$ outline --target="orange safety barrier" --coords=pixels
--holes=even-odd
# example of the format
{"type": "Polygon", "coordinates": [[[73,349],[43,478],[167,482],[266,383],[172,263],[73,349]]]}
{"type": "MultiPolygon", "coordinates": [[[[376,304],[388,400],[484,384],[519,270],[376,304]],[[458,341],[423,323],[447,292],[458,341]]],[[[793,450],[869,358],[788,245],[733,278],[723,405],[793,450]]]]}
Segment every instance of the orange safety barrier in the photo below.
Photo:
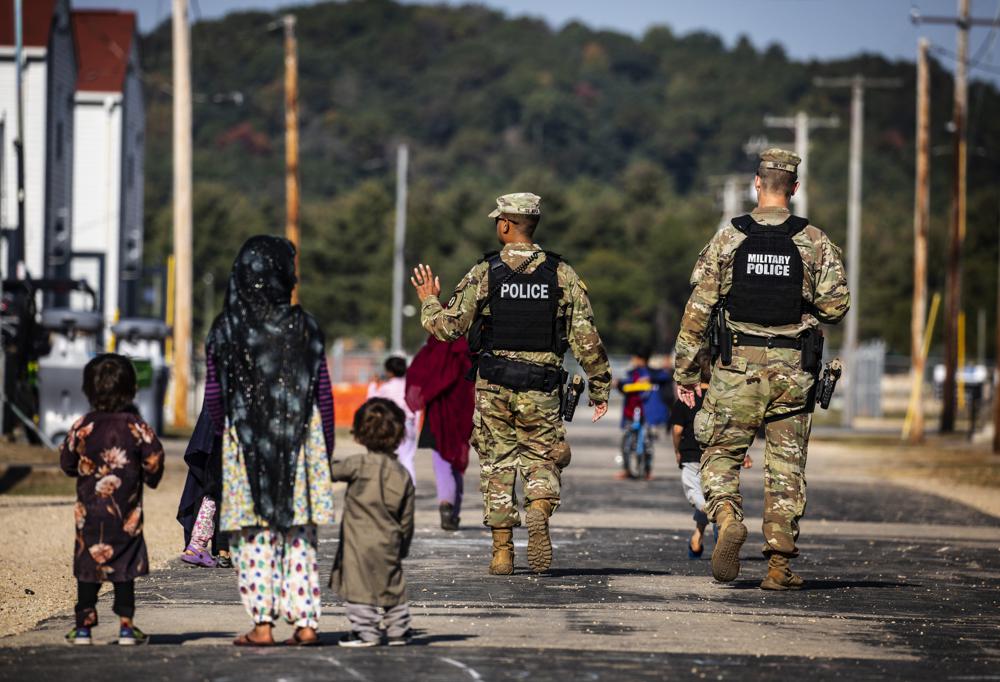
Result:
{"type": "Polygon", "coordinates": [[[367,399],[368,384],[358,384],[340,383],[333,385],[332,392],[334,401],[335,423],[337,427],[352,427],[354,414],[367,399]]]}

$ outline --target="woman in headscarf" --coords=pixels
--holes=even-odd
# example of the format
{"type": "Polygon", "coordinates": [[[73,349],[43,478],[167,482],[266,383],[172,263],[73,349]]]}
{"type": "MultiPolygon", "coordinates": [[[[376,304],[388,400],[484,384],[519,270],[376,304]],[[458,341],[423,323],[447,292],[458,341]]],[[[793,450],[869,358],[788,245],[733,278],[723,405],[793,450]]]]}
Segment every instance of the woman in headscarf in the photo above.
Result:
{"type": "Polygon", "coordinates": [[[463,337],[451,342],[442,342],[431,336],[414,358],[406,374],[406,402],[412,411],[424,410],[424,420],[418,446],[431,449],[439,504],[440,522],[443,530],[458,531],[463,493],[463,477],[469,461],[469,443],[473,427],[473,415],[475,407],[475,386],[465,378],[471,368],[468,341],[463,337]]]}
{"type": "Polygon", "coordinates": [[[205,403],[223,440],[223,488],[220,529],[232,532],[241,599],[254,621],[254,628],[234,641],[239,646],[273,646],[272,626],[279,617],[296,626],[295,634],[286,644],[316,644],[320,605],[316,525],[333,522],[333,497],[329,463],[334,444],[333,402],[321,331],[314,318],[290,300],[295,284],[295,247],[287,240],[270,236],[253,236],[243,245],[233,265],[223,310],[213,323],[207,342],[207,375],[205,403]]]}

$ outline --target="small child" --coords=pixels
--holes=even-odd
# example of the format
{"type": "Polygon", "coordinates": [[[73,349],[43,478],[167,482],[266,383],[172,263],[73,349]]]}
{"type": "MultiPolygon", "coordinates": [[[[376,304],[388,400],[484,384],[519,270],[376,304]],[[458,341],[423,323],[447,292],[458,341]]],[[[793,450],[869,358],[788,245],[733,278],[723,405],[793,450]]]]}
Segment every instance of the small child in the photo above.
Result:
{"type": "Polygon", "coordinates": [[[417,428],[419,413],[411,410],[406,401],[406,381],[407,363],[405,358],[400,356],[391,356],[383,363],[387,378],[381,383],[373,383],[369,385],[367,398],[379,397],[388,399],[402,409],[406,419],[405,424],[404,438],[396,450],[397,460],[407,470],[416,485],[415,458],[417,447],[417,428]]]}
{"type": "MultiPolygon", "coordinates": [[[[679,400],[675,402],[670,415],[670,422],[676,461],[681,471],[681,479],[685,497],[694,509],[693,517],[696,527],[688,543],[688,557],[693,560],[701,557],[704,550],[704,533],[708,520],[705,510],[706,503],[701,482],[700,463],[704,447],[696,440],[694,432],[694,419],[701,407],[711,379],[711,365],[706,355],[701,357],[701,395],[696,397],[695,408],[690,408],[679,400]]],[[[743,467],[749,469],[752,465],[752,461],[748,453],[744,458],[743,467]]]]}
{"type": "Polygon", "coordinates": [[[395,452],[404,437],[406,415],[393,401],[382,398],[371,398],[362,405],[354,416],[353,433],[356,442],[367,448],[369,452],[333,462],[331,469],[333,481],[348,481],[338,551],[329,583],[346,603],[346,614],[353,629],[337,643],[346,647],[367,647],[380,645],[382,637],[378,622],[383,621],[389,645],[406,645],[411,639],[411,617],[407,602],[402,560],[408,553],[414,530],[414,487],[409,473],[397,460],[395,452]],[[380,618],[379,608],[385,611],[380,618]]]}
{"type": "Polygon", "coordinates": [[[142,497],[144,483],[155,489],[163,474],[164,456],[162,447],[155,434],[139,415],[134,403],[137,386],[136,374],[132,362],[120,354],[100,354],[86,364],[83,374],[83,389],[92,409],[73,425],[60,449],[60,466],[67,475],[78,478],[75,517],[76,540],[74,570],[78,585],[78,600],[75,608],[76,626],[66,637],[72,645],[92,644],[91,629],[98,624],[96,605],[101,582],[110,581],[114,586],[113,612],[120,617],[119,645],[144,644],[148,638],[133,622],[135,606],[134,578],[148,574],[148,556],[142,532],[143,524],[142,497]]]}

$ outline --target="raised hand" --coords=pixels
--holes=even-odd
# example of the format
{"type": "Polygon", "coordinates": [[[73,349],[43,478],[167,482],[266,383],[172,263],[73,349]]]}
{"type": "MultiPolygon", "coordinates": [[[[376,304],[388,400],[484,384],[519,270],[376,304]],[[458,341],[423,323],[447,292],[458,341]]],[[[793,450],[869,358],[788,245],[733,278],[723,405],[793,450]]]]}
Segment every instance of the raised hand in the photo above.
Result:
{"type": "Polygon", "coordinates": [[[413,276],[411,276],[411,283],[414,287],[421,302],[430,296],[439,296],[441,289],[439,278],[433,274],[432,270],[429,265],[419,264],[413,271],[413,276]]]}

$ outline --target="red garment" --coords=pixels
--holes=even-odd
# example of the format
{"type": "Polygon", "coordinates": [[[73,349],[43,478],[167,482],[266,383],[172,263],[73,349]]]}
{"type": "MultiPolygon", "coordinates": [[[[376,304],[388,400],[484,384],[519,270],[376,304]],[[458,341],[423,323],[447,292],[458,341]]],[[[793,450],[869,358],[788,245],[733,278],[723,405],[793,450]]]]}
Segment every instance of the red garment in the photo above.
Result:
{"type": "Polygon", "coordinates": [[[464,337],[452,342],[443,342],[429,336],[427,343],[413,359],[406,373],[406,402],[412,411],[425,410],[425,419],[435,439],[439,454],[458,471],[464,473],[469,462],[469,447],[475,403],[475,385],[465,378],[471,367],[468,343],[464,337]]]}

